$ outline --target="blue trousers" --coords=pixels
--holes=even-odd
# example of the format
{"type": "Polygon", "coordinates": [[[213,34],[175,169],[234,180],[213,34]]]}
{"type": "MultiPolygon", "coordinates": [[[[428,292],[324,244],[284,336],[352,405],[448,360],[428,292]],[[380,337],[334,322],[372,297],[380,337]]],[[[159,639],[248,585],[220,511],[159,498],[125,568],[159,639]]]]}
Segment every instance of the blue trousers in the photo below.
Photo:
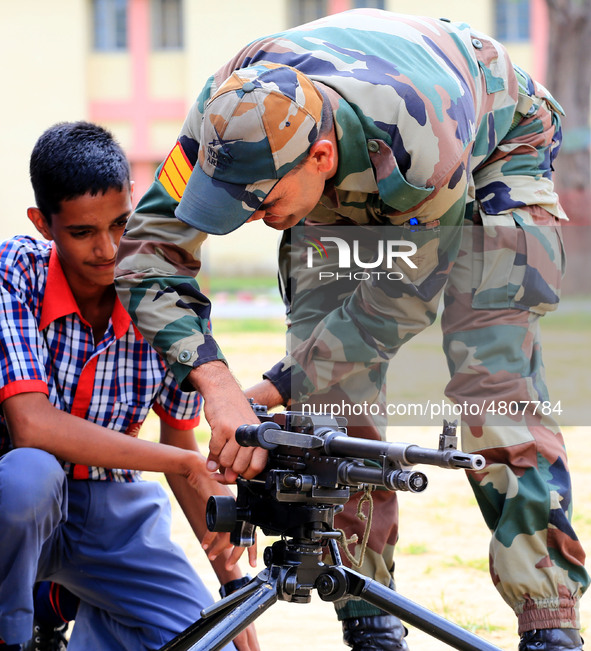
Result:
{"type": "Polygon", "coordinates": [[[203,608],[212,603],[212,598],[181,549],[170,539],[170,503],[162,487],[156,482],[122,483],[68,480],[54,456],[38,449],[20,448],[0,457],[0,638],[9,644],[22,643],[31,638],[33,623],[33,587],[36,581],[52,580],[64,586],[81,599],[69,645],[72,651],[138,651],[157,649],[198,619],[203,608]]]}

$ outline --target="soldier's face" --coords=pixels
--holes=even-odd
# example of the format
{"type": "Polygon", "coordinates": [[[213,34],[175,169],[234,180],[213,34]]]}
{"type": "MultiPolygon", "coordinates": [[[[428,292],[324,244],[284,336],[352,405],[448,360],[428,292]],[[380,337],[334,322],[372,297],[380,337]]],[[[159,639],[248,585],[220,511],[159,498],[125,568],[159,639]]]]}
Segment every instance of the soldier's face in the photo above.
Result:
{"type": "Polygon", "coordinates": [[[318,173],[316,167],[307,159],[303,164],[297,167],[280,180],[276,184],[259,209],[249,218],[249,222],[262,219],[267,226],[277,230],[285,230],[294,226],[302,219],[306,217],[318,203],[324,190],[325,176],[318,173]]]}

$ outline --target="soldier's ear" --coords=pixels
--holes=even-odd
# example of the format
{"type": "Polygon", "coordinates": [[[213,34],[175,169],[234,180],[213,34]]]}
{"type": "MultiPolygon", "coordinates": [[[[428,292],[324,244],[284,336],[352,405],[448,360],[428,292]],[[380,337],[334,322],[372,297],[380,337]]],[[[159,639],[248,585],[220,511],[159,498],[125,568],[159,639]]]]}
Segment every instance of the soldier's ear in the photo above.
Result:
{"type": "Polygon", "coordinates": [[[322,139],[313,143],[310,149],[309,157],[316,164],[318,171],[326,174],[336,169],[337,157],[337,150],[336,145],[331,139],[322,139]]]}

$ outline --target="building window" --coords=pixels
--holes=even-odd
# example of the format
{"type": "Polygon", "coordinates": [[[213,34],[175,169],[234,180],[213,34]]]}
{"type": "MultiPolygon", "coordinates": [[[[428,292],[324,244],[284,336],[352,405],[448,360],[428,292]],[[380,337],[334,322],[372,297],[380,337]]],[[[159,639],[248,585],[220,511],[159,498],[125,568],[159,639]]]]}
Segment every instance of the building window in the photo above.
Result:
{"type": "Polygon", "coordinates": [[[93,22],[94,44],[95,50],[104,51],[118,51],[127,49],[127,0],[93,0],[93,22]]]}
{"type": "Polygon", "coordinates": [[[289,17],[288,17],[290,26],[295,26],[316,20],[328,14],[328,0],[290,0],[288,5],[289,17]]]}
{"type": "Polygon", "coordinates": [[[181,49],[183,46],[183,29],[182,0],[151,0],[151,17],[152,47],[155,49],[181,49]]]}
{"type": "Polygon", "coordinates": [[[529,40],[530,36],[530,4],[529,0],[496,0],[495,7],[496,38],[503,42],[516,42],[529,40]]]}
{"type": "Polygon", "coordinates": [[[385,0],[354,0],[353,4],[354,8],[366,8],[385,9],[385,0]]]}

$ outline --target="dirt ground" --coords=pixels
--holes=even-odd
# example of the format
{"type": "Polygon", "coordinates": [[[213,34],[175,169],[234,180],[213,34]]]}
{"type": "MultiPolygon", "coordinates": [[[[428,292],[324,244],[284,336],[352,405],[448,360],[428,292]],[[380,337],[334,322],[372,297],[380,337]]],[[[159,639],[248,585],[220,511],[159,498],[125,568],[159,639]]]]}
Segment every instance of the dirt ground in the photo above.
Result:
{"type": "MultiPolygon", "coordinates": [[[[462,471],[422,467],[429,480],[429,487],[421,494],[399,493],[401,532],[396,551],[396,572],[397,590],[404,596],[464,627],[505,651],[516,651],[518,640],[514,615],[495,590],[488,574],[488,533],[462,471]]],[[[338,651],[346,649],[342,641],[340,627],[331,604],[323,602],[314,594],[310,604],[278,602],[258,618],[256,623],[261,649],[267,651],[283,650],[338,651]]],[[[579,536],[587,549],[591,548],[591,460],[588,456],[591,427],[567,427],[564,431],[570,462],[574,488],[574,523],[579,536]]],[[[283,337],[279,334],[217,334],[238,378],[247,386],[258,381],[258,371],[273,364],[283,347],[283,337]]],[[[209,564],[174,501],[174,537],[184,548],[213,593],[217,596],[218,584],[209,564]]],[[[436,447],[438,431],[432,428],[394,429],[389,436],[393,440],[416,443],[426,447],[436,447]]],[[[436,651],[450,647],[411,626],[407,640],[412,651],[436,651]]],[[[580,607],[584,635],[591,622],[591,599],[585,596],[580,607]]],[[[268,540],[259,535],[259,559],[268,540]]],[[[260,559],[257,572],[264,567],[260,559]]],[[[243,563],[245,571],[253,572],[243,563]]]]}

